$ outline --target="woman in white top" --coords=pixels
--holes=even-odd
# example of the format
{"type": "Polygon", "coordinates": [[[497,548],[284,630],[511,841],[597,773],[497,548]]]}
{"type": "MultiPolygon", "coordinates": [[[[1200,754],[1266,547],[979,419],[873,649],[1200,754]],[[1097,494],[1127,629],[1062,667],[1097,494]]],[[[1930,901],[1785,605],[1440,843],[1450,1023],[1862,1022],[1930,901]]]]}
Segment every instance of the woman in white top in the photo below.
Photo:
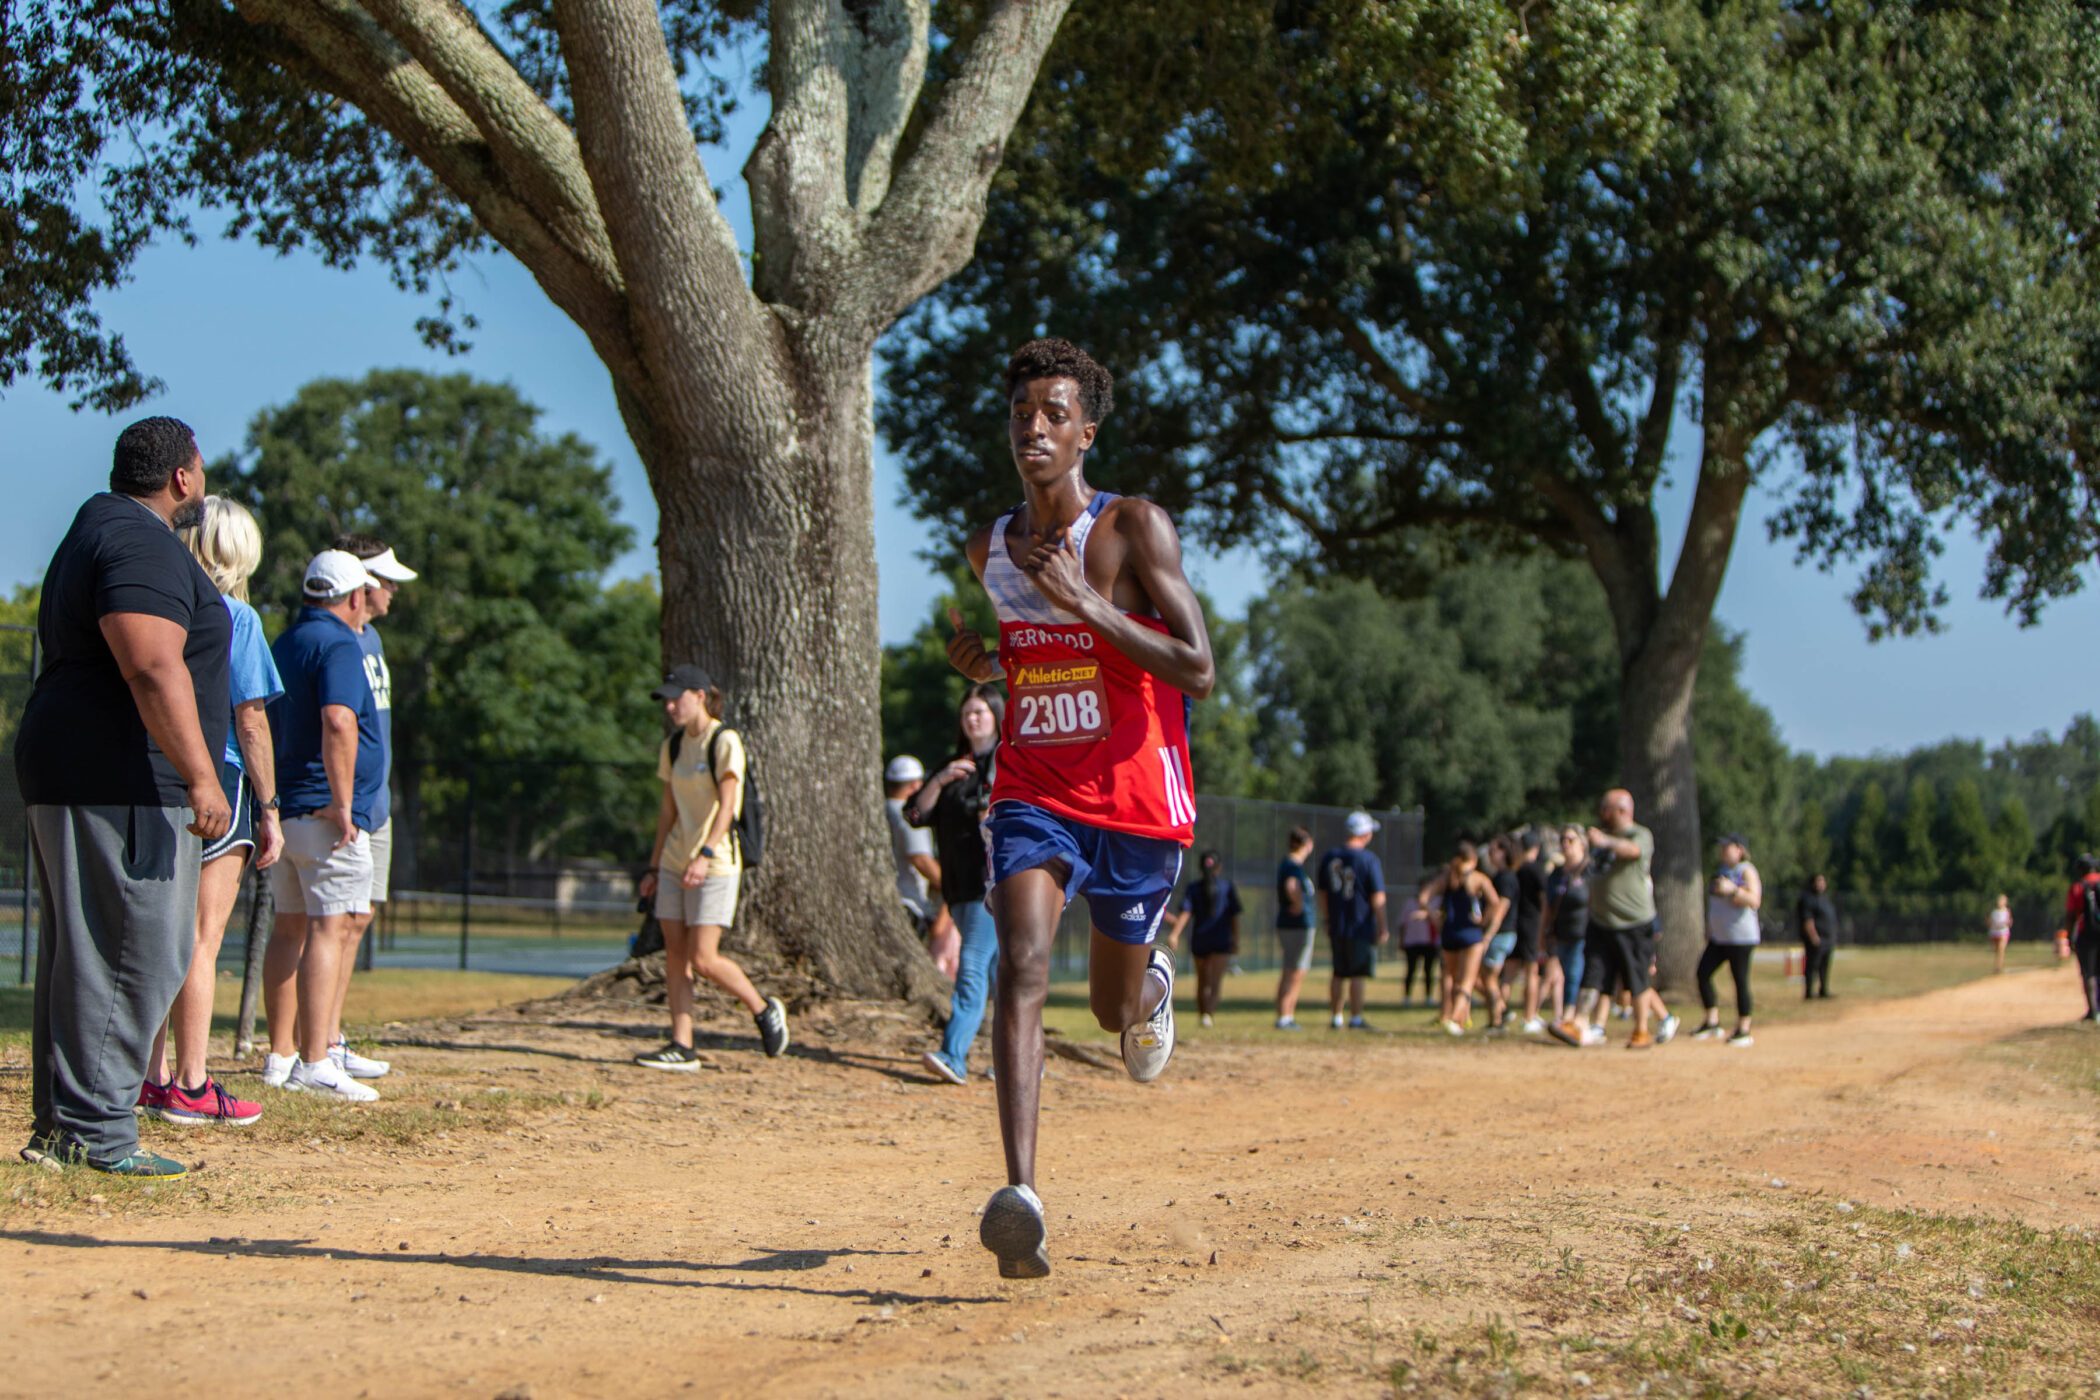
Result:
{"type": "Polygon", "coordinates": [[[1731,1046],[1748,1047],[1753,1043],[1751,1034],[1752,998],[1750,975],[1752,956],[1761,938],[1758,914],[1762,901],[1761,877],[1748,859],[1745,838],[1732,834],[1722,838],[1719,851],[1720,868],[1710,886],[1707,901],[1707,946],[1697,967],[1697,983],[1705,1013],[1704,1025],[1693,1035],[1696,1040],[1722,1039],[1714,974],[1724,962],[1730,968],[1736,991],[1737,1024],[1727,1040],[1731,1046]]]}
{"type": "Polygon", "coordinates": [[[664,937],[666,990],[672,1025],[671,1038],[661,1049],[634,1057],[637,1064],[657,1069],[695,1071],[700,1061],[691,1043],[694,976],[705,976],[752,1012],[766,1055],[777,1058],[789,1040],[783,1003],[760,995],[738,963],[720,952],[720,939],[734,916],[743,858],[732,826],[742,807],[746,759],[740,736],[721,721],[722,698],[704,670],[691,664],[671,668],[653,694],[676,729],[659,750],[659,774],[663,789],[650,869],[640,883],[639,894],[651,899],[664,937]]]}
{"type": "Polygon", "coordinates": [[[2012,917],[2009,907],[2009,896],[2001,892],[1996,899],[1996,903],[1989,916],[1988,934],[1994,948],[1994,972],[2001,975],[2005,969],[2005,958],[2012,927],[2012,917]]]}

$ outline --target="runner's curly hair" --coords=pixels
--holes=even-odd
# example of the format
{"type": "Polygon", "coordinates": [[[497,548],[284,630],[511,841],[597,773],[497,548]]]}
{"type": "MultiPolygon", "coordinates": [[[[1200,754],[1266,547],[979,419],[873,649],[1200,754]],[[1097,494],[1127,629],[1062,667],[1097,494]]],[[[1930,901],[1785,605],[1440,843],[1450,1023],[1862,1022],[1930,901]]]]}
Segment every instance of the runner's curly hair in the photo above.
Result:
{"type": "Polygon", "coordinates": [[[1062,338],[1044,338],[1028,342],[1012,353],[1007,366],[1006,389],[1009,399],[1018,385],[1028,381],[1048,378],[1069,377],[1076,382],[1087,422],[1102,422],[1113,408],[1113,377],[1082,349],[1062,338]]]}

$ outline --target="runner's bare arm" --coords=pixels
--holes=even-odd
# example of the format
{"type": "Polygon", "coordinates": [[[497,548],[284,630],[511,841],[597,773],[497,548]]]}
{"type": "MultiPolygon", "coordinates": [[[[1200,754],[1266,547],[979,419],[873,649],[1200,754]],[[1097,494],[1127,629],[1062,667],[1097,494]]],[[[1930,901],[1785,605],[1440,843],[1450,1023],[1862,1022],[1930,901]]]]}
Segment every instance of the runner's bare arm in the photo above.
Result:
{"type": "MultiPolygon", "coordinates": [[[[946,648],[951,665],[973,682],[986,682],[1002,678],[1004,674],[995,649],[987,649],[981,634],[964,626],[960,611],[950,607],[948,614],[954,633],[946,648]]],[[[976,577],[982,581],[989,549],[991,530],[987,527],[973,534],[966,543],[965,552],[976,577]]]]}
{"type": "Polygon", "coordinates": [[[1143,670],[1197,700],[1207,699],[1215,685],[1215,667],[1201,608],[1183,572],[1181,545],[1168,513],[1152,503],[1126,497],[1115,504],[1117,530],[1126,544],[1126,563],[1168,631],[1162,635],[1131,620],[1115,603],[1087,586],[1080,559],[1065,536],[1035,546],[1022,566],[1049,602],[1076,615],[1143,670]]]}

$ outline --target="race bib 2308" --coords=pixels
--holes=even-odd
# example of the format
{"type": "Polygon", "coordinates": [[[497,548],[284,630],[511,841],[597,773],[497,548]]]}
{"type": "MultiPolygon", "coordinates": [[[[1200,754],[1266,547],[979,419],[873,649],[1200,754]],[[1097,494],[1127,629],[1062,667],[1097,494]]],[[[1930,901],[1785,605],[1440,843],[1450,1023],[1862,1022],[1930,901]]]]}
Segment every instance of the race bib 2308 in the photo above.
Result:
{"type": "Polygon", "coordinates": [[[1099,661],[1074,661],[1024,664],[1010,680],[1014,712],[1014,742],[1024,746],[1093,742],[1108,734],[1107,705],[1099,661]]]}

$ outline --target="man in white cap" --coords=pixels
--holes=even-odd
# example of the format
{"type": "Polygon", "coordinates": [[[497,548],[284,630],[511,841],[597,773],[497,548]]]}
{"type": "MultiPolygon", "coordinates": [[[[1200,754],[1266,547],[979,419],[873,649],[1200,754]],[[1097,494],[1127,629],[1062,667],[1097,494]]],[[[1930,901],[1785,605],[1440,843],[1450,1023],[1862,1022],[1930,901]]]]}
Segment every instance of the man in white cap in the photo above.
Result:
{"type": "Polygon", "coordinates": [[[341,969],[354,953],[358,917],[370,912],[372,861],[369,836],[385,774],[379,714],[358,636],[366,623],[372,578],[361,560],[346,551],[326,550],[315,556],[304,574],[302,611],[271,647],[286,690],[271,706],[285,847],[271,875],[277,914],[264,965],[264,995],[271,1043],[263,1083],[360,1102],[378,1098],[374,1090],[352,1078],[328,1052],[339,1030],[341,969]]]}
{"type": "Polygon", "coordinates": [[[922,937],[931,929],[937,910],[941,876],[930,829],[911,826],[904,814],[904,806],[925,781],[925,770],[916,756],[900,755],[890,760],[885,771],[886,809],[896,867],[898,892],[922,937]]]}
{"type": "Polygon", "coordinates": [[[1315,881],[1325,906],[1333,959],[1330,998],[1331,1025],[1336,1028],[1366,1029],[1363,1013],[1366,980],[1375,973],[1375,948],[1388,940],[1385,886],[1380,859],[1367,849],[1380,824],[1367,813],[1358,810],[1346,817],[1346,843],[1325,853],[1315,881]],[[1346,991],[1350,1015],[1345,1023],[1342,1008],[1346,991]]]}
{"type": "MultiPolygon", "coordinates": [[[[346,534],[337,536],[331,548],[357,556],[371,577],[366,589],[367,623],[358,634],[368,679],[379,714],[382,775],[373,813],[374,825],[370,832],[373,870],[370,913],[357,917],[351,945],[353,956],[342,961],[337,999],[338,1007],[345,1001],[359,951],[380,905],[386,901],[390,885],[392,836],[390,805],[390,787],[393,753],[391,738],[391,679],[377,622],[388,614],[399,585],[419,577],[416,572],[400,562],[386,542],[370,535],[346,534]]],[[[339,1033],[328,1049],[331,1057],[354,1078],[377,1078],[386,1075],[390,1064],[357,1053],[339,1033]]]]}

